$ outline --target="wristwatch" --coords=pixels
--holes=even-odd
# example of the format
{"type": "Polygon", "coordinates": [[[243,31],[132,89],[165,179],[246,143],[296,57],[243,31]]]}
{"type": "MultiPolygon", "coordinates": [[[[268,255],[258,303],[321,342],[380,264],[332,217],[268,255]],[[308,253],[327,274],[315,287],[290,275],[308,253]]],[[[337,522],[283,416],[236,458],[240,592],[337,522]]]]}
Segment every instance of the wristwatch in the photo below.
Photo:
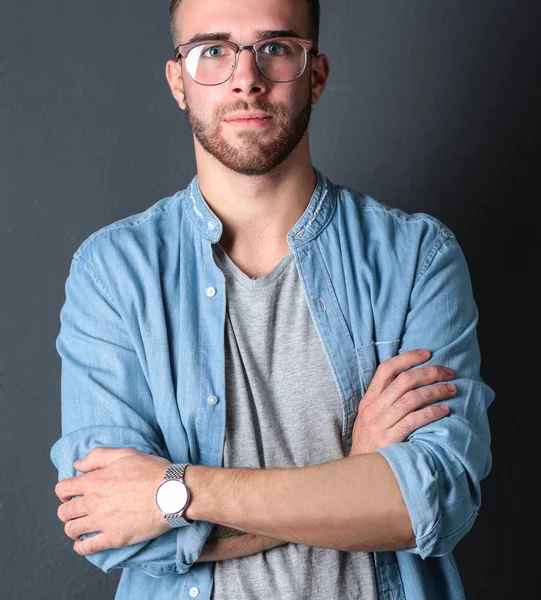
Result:
{"type": "Polygon", "coordinates": [[[188,488],[184,481],[184,473],[186,468],[190,463],[184,464],[172,464],[168,466],[162,482],[156,492],[155,498],[157,505],[172,528],[185,526],[193,523],[193,520],[187,519],[182,516],[186,509],[190,501],[190,493],[188,488]]]}

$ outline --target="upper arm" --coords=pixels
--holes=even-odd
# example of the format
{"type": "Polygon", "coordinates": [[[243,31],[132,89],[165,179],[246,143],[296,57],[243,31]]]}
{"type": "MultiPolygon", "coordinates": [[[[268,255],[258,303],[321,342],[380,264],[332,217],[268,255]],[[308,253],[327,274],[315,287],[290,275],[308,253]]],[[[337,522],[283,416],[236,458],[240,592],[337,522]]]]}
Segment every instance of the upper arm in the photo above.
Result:
{"type": "MultiPolygon", "coordinates": [[[[73,467],[74,461],[85,456],[96,446],[130,447],[142,452],[169,458],[156,419],[151,391],[125,324],[104,284],[87,264],[74,257],[65,286],[66,298],[60,314],[61,328],[55,344],[61,359],[61,385],[62,435],[52,447],[50,456],[58,471],[59,480],[79,474],[73,467]]],[[[112,549],[86,555],[88,560],[106,572],[116,567],[141,568],[150,574],[159,575],[185,571],[190,567],[179,563],[177,549],[178,537],[182,535],[180,529],[173,529],[152,540],[125,547],[112,549]]]]}
{"type": "Polygon", "coordinates": [[[62,431],[64,436],[77,432],[79,438],[82,429],[86,427],[102,432],[108,444],[120,446],[138,444],[140,450],[161,455],[167,457],[156,420],[151,392],[125,325],[106,289],[97,276],[78,259],[74,258],[66,284],[66,300],[60,313],[61,329],[56,341],[56,348],[62,360],[61,377],[62,431]]]}
{"type": "Polygon", "coordinates": [[[433,258],[417,275],[398,353],[417,348],[425,348],[431,351],[431,358],[420,366],[435,364],[451,367],[455,373],[456,395],[446,402],[450,407],[450,415],[415,430],[403,443],[389,445],[378,450],[388,461],[399,483],[411,520],[417,544],[407,551],[423,556],[441,555],[451,551],[473,524],[480,506],[480,482],[488,473],[491,467],[490,435],[487,411],[496,394],[480,377],[480,352],[477,337],[478,312],[464,255],[455,237],[449,237],[433,245],[433,258]]]}

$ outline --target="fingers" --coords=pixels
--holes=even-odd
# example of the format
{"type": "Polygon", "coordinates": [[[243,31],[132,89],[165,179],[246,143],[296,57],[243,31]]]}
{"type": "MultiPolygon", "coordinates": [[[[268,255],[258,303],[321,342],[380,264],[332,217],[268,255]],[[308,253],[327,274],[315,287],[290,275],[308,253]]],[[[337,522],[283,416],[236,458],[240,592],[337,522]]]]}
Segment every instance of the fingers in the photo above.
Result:
{"type": "Polygon", "coordinates": [[[58,482],[55,487],[55,493],[62,502],[67,502],[74,496],[84,494],[84,487],[86,483],[86,478],[90,476],[84,474],[64,479],[58,482]]]}
{"type": "Polygon", "coordinates": [[[399,374],[412,367],[427,361],[431,355],[430,351],[426,349],[416,349],[401,353],[386,360],[380,363],[372,380],[365,396],[376,398],[390,385],[399,374]]]}
{"type": "Polygon", "coordinates": [[[119,547],[109,542],[107,537],[104,533],[100,533],[97,535],[78,540],[75,542],[73,547],[74,551],[80,555],[92,554],[107,549],[114,547],[119,547]]]}
{"type": "MultiPolygon", "coordinates": [[[[420,407],[435,403],[442,400],[454,397],[458,391],[454,384],[437,384],[407,392],[386,409],[382,419],[382,424],[386,427],[393,427],[414,411],[417,411],[420,407]]],[[[436,411],[436,417],[441,417],[440,413],[436,411]]]]}
{"type": "Polygon", "coordinates": [[[88,515],[83,505],[83,497],[78,497],[62,504],[58,508],[57,513],[58,517],[62,522],[66,523],[71,520],[79,518],[88,515]]]}
{"type": "Polygon", "coordinates": [[[104,468],[109,464],[121,458],[135,454],[138,451],[130,447],[114,448],[116,447],[94,447],[86,456],[74,462],[74,465],[76,469],[82,472],[89,472],[97,469],[104,468]]]}
{"type": "Polygon", "coordinates": [[[95,531],[96,527],[92,523],[91,518],[87,516],[75,519],[68,521],[65,525],[64,530],[67,536],[73,540],[77,540],[81,535],[95,531]]]}
{"type": "Polygon", "coordinates": [[[434,383],[438,381],[445,381],[456,377],[453,371],[440,365],[428,365],[430,366],[421,367],[402,372],[396,378],[386,389],[381,396],[379,402],[386,409],[416,388],[434,383]]]}
{"type": "Polygon", "coordinates": [[[393,441],[400,442],[404,440],[412,433],[421,427],[444,417],[448,415],[450,411],[449,407],[445,404],[437,404],[411,413],[399,422],[392,430],[392,436],[397,438],[393,441]]]}
{"type": "Polygon", "coordinates": [[[375,451],[379,448],[389,444],[402,442],[415,430],[450,413],[448,406],[441,404],[441,400],[453,398],[457,393],[456,389],[448,389],[446,383],[436,384],[436,382],[444,382],[454,378],[456,373],[441,365],[431,365],[419,366],[431,357],[430,350],[418,349],[405,352],[384,361],[379,365],[364,397],[358,408],[358,412],[352,431],[352,445],[350,454],[361,454],[375,451]]]}

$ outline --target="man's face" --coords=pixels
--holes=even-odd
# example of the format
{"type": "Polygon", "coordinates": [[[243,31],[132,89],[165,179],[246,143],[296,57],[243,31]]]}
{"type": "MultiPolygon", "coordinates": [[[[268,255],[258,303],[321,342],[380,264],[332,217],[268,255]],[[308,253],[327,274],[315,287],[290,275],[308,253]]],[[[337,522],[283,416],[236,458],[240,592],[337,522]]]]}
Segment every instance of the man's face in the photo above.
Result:
{"type": "MultiPolygon", "coordinates": [[[[203,148],[229,169],[244,175],[262,175],[274,169],[288,157],[303,137],[307,129],[312,109],[311,60],[309,55],[305,71],[299,79],[284,84],[268,81],[257,69],[253,52],[244,49],[237,56],[237,64],[234,75],[223,84],[212,86],[199,85],[189,77],[182,58],[182,79],[184,90],[184,107],[194,135],[203,148]],[[230,118],[236,113],[255,110],[262,111],[271,117],[260,123],[234,121],[230,118]]],[[[308,2],[285,0],[183,0],[177,15],[182,44],[188,42],[194,35],[204,33],[229,33],[231,41],[241,45],[250,45],[261,39],[258,30],[293,30],[300,37],[308,38],[308,2]]]]}

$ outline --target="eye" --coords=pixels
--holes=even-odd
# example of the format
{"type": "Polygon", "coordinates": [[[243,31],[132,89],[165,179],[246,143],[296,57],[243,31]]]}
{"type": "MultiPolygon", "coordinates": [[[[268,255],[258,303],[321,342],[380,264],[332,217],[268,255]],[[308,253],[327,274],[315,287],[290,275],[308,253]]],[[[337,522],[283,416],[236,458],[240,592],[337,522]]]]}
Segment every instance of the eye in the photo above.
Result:
{"type": "Polygon", "coordinates": [[[286,45],[281,43],[275,42],[271,42],[262,47],[260,50],[272,56],[279,56],[287,53],[288,49],[286,45]]]}
{"type": "Polygon", "coordinates": [[[202,56],[213,58],[217,58],[221,57],[225,54],[225,50],[224,46],[218,45],[214,45],[207,48],[203,51],[202,56]]]}

